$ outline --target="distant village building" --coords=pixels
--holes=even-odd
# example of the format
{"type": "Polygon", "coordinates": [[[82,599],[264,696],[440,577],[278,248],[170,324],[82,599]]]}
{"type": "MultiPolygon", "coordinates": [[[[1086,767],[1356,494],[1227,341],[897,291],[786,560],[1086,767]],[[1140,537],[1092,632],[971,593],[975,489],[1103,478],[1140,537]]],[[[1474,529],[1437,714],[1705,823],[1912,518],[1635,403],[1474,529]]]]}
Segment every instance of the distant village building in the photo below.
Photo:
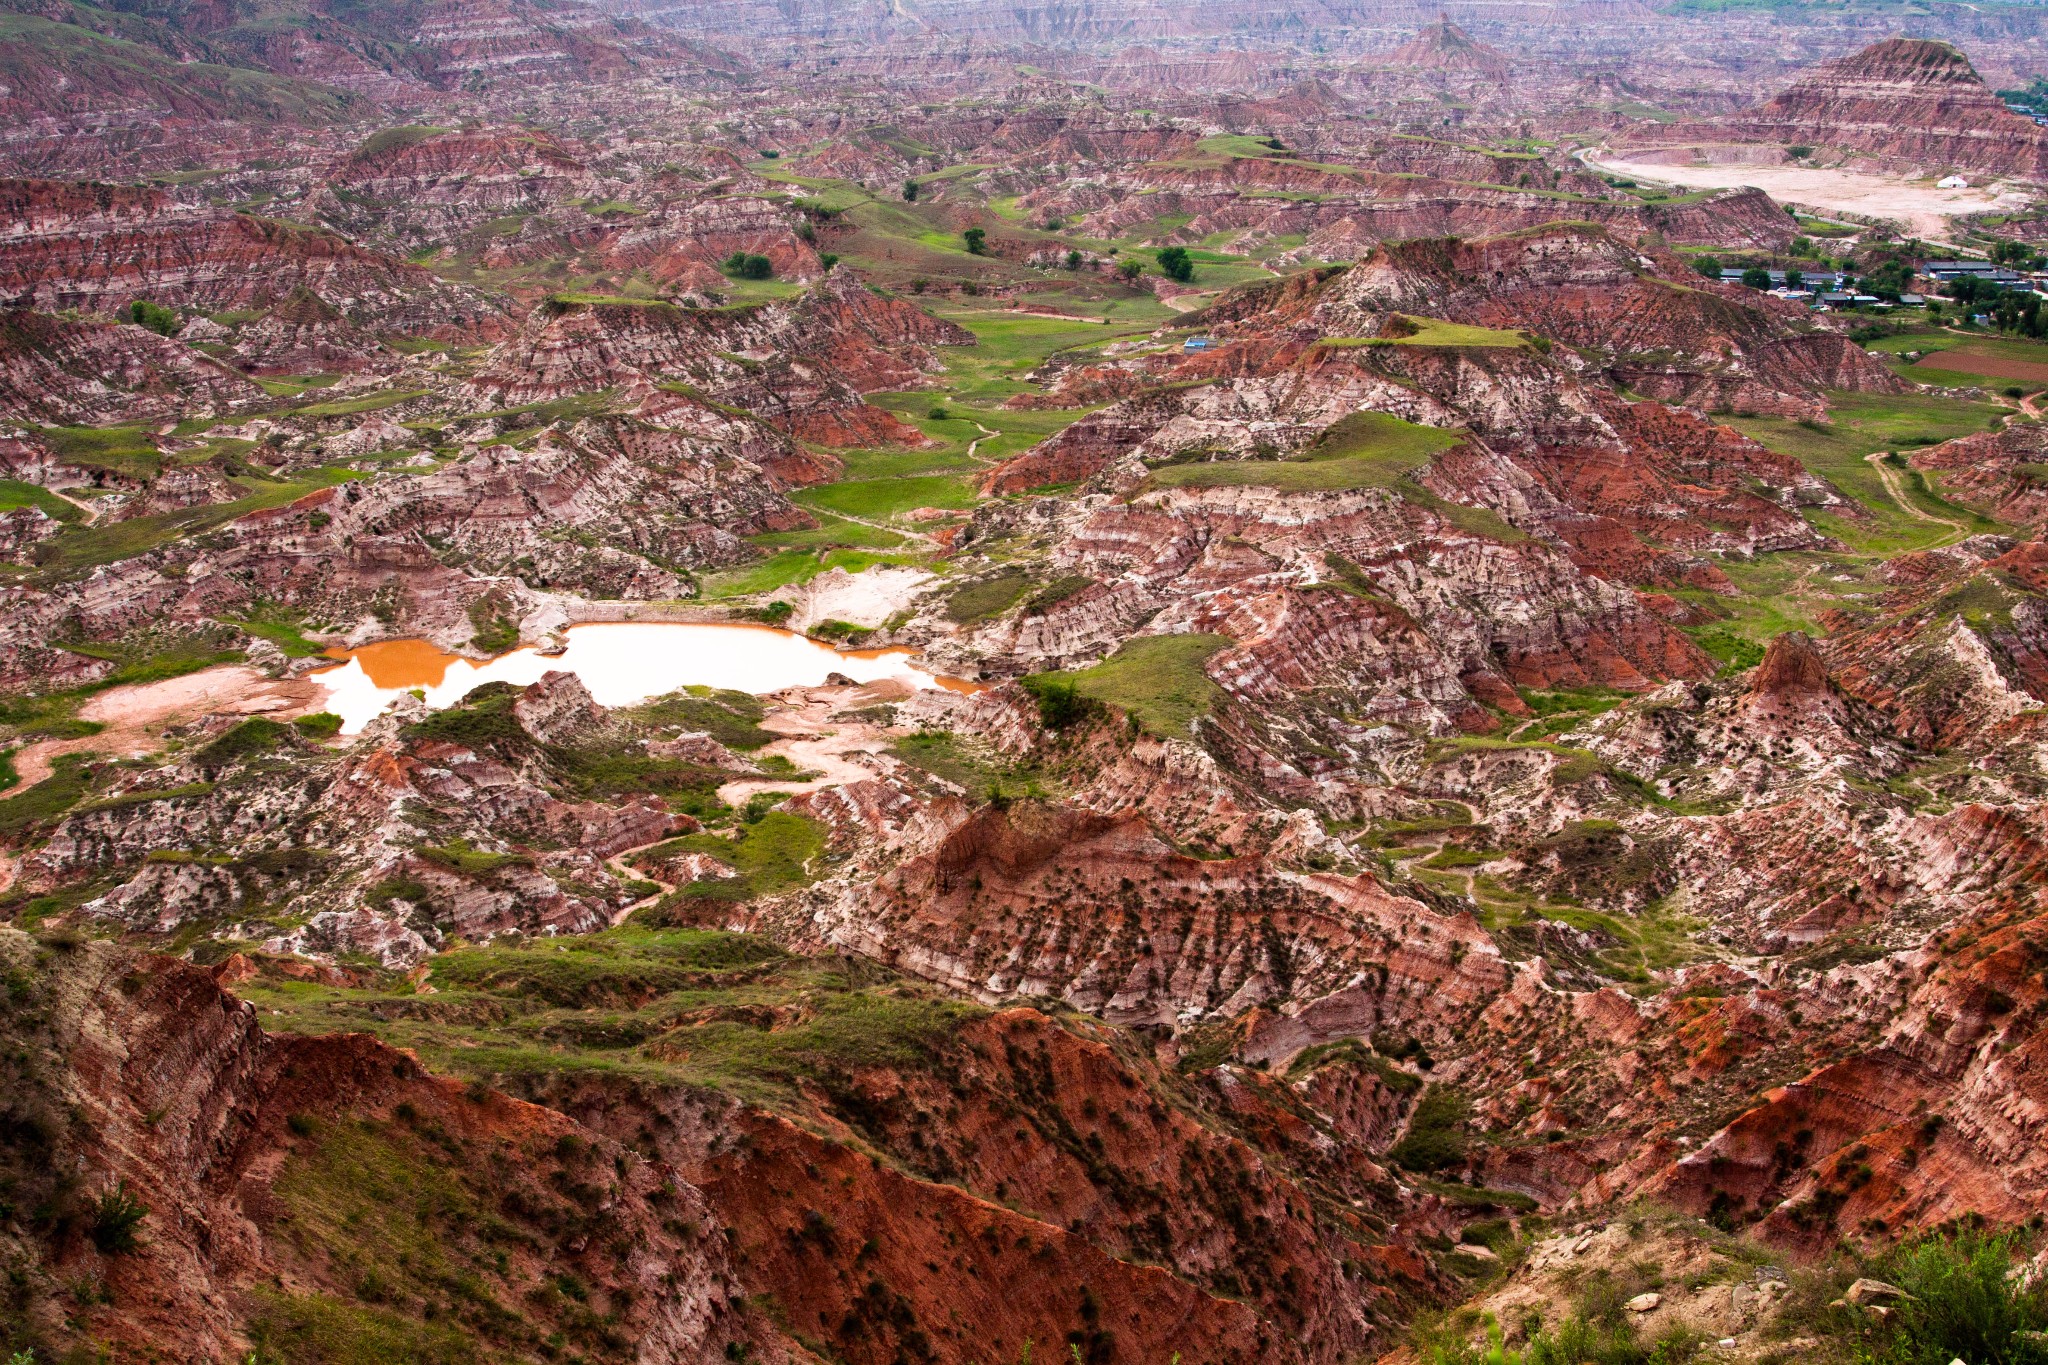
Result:
{"type": "Polygon", "coordinates": [[[1216,343],[1213,339],[1205,336],[1188,337],[1183,344],[1184,353],[1191,354],[1203,352],[1214,348],[1216,343]]]}
{"type": "Polygon", "coordinates": [[[1953,174],[1938,181],[1936,187],[1946,189],[1968,189],[1969,185],[1966,179],[1960,175],[1953,174]]]}
{"type": "MultiPolygon", "coordinates": [[[[1802,283],[1800,287],[1806,289],[1838,287],[1844,277],[1839,272],[1823,271],[1802,272],[1802,283]]],[[[1786,287],[1787,272],[1782,270],[1768,270],[1773,292],[1779,292],[1786,287]]],[[[1724,268],[1720,276],[1722,281],[1728,283],[1741,283],[1745,270],[1724,268]]]]}

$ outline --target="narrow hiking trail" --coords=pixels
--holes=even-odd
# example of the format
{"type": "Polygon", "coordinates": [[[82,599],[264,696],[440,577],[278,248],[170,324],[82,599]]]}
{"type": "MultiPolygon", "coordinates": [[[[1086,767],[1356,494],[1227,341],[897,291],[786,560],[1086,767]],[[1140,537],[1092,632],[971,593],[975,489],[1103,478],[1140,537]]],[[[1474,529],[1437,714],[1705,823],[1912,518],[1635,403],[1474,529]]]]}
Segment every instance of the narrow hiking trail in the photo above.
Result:
{"type": "Polygon", "coordinates": [[[879,727],[856,721],[834,718],[840,699],[807,697],[801,703],[787,704],[759,721],[761,727],[780,736],[759,751],[765,755],[782,755],[808,776],[800,779],[742,778],[719,786],[717,797],[729,806],[739,807],[758,792],[773,791],[793,795],[872,779],[876,774],[854,756],[879,753],[888,748],[895,738],[879,727]]]}
{"type": "Polygon", "coordinates": [[[1001,431],[989,429],[977,419],[969,419],[982,434],[969,443],[965,453],[968,460],[976,460],[979,446],[985,441],[997,439],[1004,435],[1001,431]]]}
{"type": "Polygon", "coordinates": [[[1865,459],[1877,473],[1893,501],[1910,517],[1927,523],[1947,526],[1956,534],[1952,537],[1937,544],[1948,545],[1969,535],[1968,524],[1927,512],[1914,504],[1906,493],[1900,473],[1885,463],[1886,457],[1893,452],[1878,451],[1867,455],[1865,459]]]}

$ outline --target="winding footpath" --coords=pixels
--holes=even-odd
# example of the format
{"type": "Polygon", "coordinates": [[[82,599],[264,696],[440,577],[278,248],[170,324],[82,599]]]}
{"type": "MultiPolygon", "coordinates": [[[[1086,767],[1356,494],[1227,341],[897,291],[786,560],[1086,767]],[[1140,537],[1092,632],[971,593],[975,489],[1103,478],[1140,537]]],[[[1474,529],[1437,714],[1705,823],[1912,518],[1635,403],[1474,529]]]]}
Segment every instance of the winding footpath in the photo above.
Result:
{"type": "Polygon", "coordinates": [[[1927,548],[1937,548],[1964,538],[1970,533],[1966,523],[1935,515],[1920,508],[1911,501],[1903,487],[1901,475],[1884,461],[1891,452],[1878,451],[1864,457],[1878,475],[1892,499],[1907,515],[1917,520],[1949,527],[1956,534],[1927,548]]]}
{"type": "Polygon", "coordinates": [[[974,419],[969,419],[982,434],[970,442],[965,453],[967,459],[976,460],[978,448],[984,441],[996,439],[1004,434],[1000,431],[989,429],[979,421],[974,419]]]}

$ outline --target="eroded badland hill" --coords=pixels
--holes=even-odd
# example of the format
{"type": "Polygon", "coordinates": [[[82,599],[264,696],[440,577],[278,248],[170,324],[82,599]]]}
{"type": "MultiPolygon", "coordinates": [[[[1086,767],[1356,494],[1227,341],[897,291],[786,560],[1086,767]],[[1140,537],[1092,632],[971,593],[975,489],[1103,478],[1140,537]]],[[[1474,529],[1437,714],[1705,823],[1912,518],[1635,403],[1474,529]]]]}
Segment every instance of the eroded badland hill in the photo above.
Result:
{"type": "Polygon", "coordinates": [[[2029,7],[1585,2],[1532,5],[824,3],[185,4],[0,6],[0,821],[0,1351],[15,1365],[67,1362],[693,1362],[1558,1365],[2039,1364],[2048,1324],[2040,1229],[2048,1204],[2048,293],[2048,29],[2029,7]]]}

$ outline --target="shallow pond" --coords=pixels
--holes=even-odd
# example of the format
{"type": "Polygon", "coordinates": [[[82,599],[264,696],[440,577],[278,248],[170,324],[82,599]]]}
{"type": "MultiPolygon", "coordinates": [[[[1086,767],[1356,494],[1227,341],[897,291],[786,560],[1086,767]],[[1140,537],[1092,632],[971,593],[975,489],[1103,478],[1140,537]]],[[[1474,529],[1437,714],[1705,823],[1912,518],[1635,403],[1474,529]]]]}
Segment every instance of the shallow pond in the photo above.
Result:
{"type": "Polygon", "coordinates": [[[793,686],[817,686],[834,672],[862,683],[895,677],[915,688],[972,686],[918,668],[909,650],[841,650],[784,630],[743,624],[657,623],[586,624],[568,630],[566,652],[548,657],[529,646],[478,664],[419,640],[386,641],[349,651],[345,663],[306,675],[328,691],[321,708],[341,716],[343,734],[356,734],[406,690],[421,689],[432,707],[448,706],[482,683],[498,681],[524,686],[554,669],[576,673],[598,703],[609,707],[628,706],[693,684],[761,694],[793,686]]]}

